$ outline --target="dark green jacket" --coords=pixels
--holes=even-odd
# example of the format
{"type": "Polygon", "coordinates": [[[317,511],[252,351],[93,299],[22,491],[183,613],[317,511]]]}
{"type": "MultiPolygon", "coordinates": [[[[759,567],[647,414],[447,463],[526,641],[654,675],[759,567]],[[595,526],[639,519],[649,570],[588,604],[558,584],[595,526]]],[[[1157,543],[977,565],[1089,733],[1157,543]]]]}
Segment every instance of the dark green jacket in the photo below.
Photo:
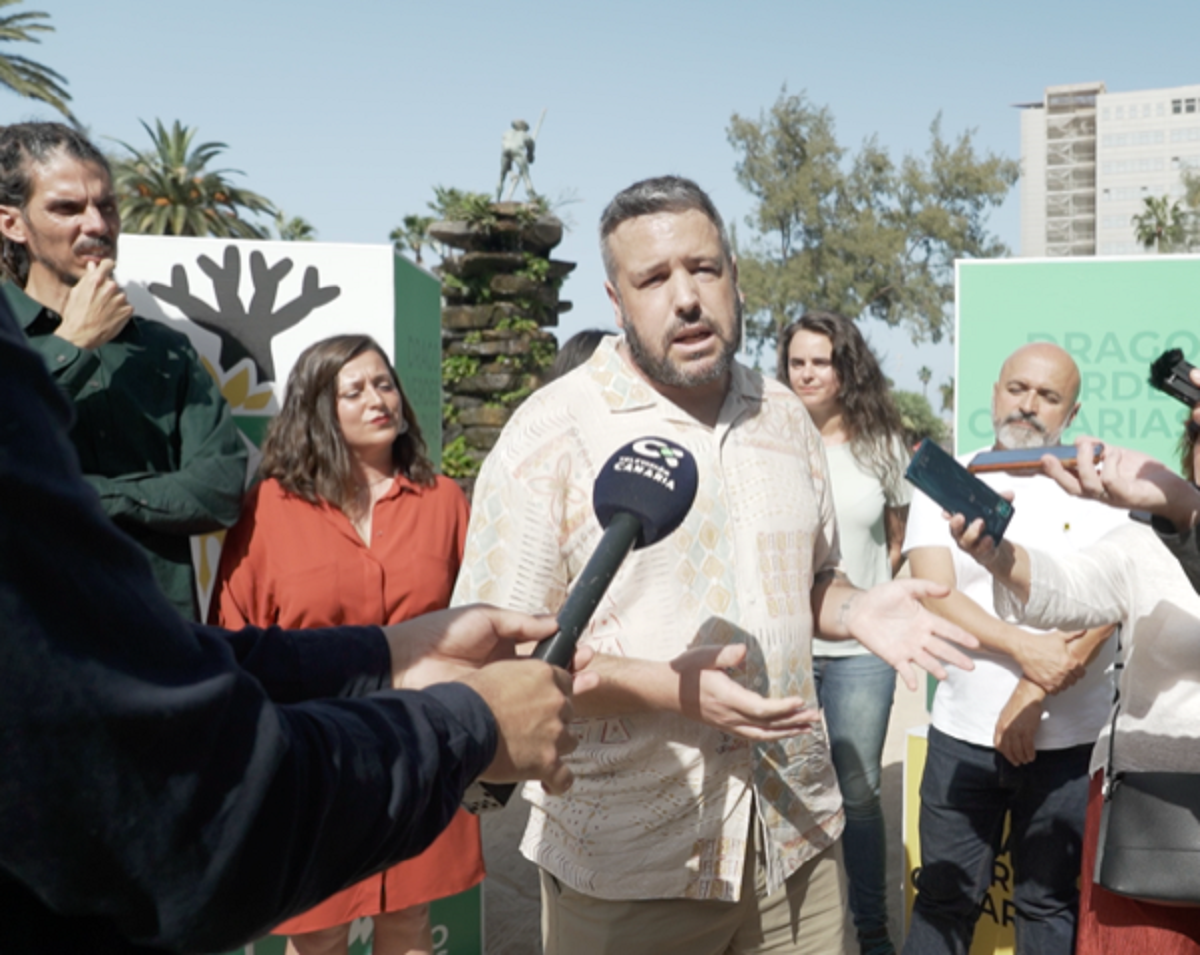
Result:
{"type": "Polygon", "coordinates": [[[186,336],[161,323],[134,317],[114,340],[93,350],[81,349],[54,335],[60,316],[35,302],[10,283],[0,286],[28,339],[74,404],[77,419],[70,433],[85,478],[99,494],[104,511],[147,552],[156,580],[175,607],[187,618],[196,619],[197,607],[189,535],[211,532],[236,523],[246,474],[246,447],[215,381],[203,366],[186,336]]]}

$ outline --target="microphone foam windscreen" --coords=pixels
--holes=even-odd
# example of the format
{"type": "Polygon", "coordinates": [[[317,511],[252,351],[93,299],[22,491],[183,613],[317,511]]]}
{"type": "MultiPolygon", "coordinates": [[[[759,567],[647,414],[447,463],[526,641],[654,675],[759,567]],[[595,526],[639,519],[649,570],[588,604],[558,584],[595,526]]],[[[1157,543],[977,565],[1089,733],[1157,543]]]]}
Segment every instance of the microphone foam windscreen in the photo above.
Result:
{"type": "Polygon", "coordinates": [[[617,513],[627,513],[636,517],[642,527],[634,549],[650,545],[672,533],[683,521],[691,507],[698,487],[698,474],[694,457],[675,443],[653,437],[643,437],[624,446],[612,455],[600,471],[594,486],[593,501],[596,517],[605,529],[617,513]]]}

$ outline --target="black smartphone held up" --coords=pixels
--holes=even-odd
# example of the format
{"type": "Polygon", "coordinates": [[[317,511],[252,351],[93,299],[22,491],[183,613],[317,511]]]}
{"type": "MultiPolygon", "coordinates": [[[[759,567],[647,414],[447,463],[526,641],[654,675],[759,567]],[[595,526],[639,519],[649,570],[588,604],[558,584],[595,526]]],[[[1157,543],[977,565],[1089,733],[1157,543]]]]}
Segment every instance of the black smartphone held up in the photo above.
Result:
{"type": "Polygon", "coordinates": [[[1003,539],[1003,535],[1015,511],[1013,505],[959,463],[930,439],[926,438],[922,442],[910,462],[905,474],[907,480],[950,513],[962,513],[969,523],[978,518],[983,518],[985,531],[997,545],[1003,539]]]}
{"type": "Polygon", "coordinates": [[[1150,365],[1149,381],[1153,387],[1175,398],[1191,408],[1200,402],[1200,391],[1191,383],[1189,375],[1194,366],[1186,361],[1181,349],[1175,348],[1166,351],[1150,365]]]}
{"type": "MultiPolygon", "coordinates": [[[[1077,453],[1074,445],[1054,445],[1056,446],[1022,449],[1010,449],[983,451],[973,457],[967,465],[967,470],[973,474],[1001,471],[1020,474],[1040,472],[1042,456],[1050,455],[1056,458],[1068,469],[1075,469],[1077,465],[1077,453]]],[[[1103,459],[1104,447],[1102,443],[1097,442],[1092,445],[1094,460],[1099,461],[1103,459]]]]}

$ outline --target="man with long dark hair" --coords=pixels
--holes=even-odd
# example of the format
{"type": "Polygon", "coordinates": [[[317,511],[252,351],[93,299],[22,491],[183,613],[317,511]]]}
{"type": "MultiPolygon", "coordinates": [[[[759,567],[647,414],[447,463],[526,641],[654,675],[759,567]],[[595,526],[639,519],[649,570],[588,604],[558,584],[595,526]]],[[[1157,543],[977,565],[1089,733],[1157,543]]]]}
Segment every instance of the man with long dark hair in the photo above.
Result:
{"type": "Polygon", "coordinates": [[[0,268],[6,281],[0,286],[29,340],[74,405],[76,420],[71,435],[86,479],[98,493],[106,513],[142,547],[165,594],[180,613],[195,619],[198,613],[189,536],[226,528],[236,522],[245,479],[246,449],[218,387],[183,334],[160,323],[137,318],[113,276],[121,223],[110,171],[104,156],[76,130],[58,123],[22,123],[0,128],[0,268]]]}

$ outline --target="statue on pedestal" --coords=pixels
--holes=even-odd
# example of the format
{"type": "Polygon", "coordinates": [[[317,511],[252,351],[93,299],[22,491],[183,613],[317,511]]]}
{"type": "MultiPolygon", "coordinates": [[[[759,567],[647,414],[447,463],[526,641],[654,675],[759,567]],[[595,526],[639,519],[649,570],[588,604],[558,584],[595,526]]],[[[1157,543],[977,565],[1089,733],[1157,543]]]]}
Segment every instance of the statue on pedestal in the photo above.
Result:
{"type": "Polygon", "coordinates": [[[502,163],[500,180],[497,190],[496,199],[500,200],[503,192],[506,178],[510,179],[509,199],[513,199],[518,183],[523,183],[529,199],[536,195],[529,173],[529,166],[534,161],[535,143],[546,110],[543,110],[542,116],[534,133],[530,134],[528,123],[521,119],[514,120],[509,130],[505,131],[502,138],[502,163]]]}

